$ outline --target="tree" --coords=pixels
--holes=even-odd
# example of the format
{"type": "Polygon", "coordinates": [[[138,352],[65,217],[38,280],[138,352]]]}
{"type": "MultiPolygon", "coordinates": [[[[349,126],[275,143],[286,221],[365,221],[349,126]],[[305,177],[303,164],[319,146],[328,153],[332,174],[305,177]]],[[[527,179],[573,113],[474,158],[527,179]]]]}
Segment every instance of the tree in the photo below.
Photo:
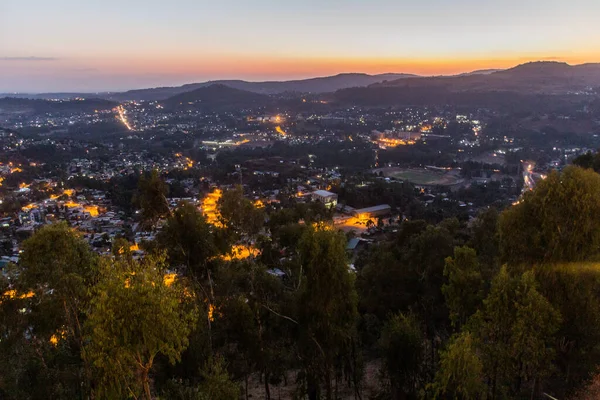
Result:
{"type": "Polygon", "coordinates": [[[234,189],[224,192],[218,203],[221,221],[226,228],[237,238],[243,237],[247,238],[257,234],[263,226],[264,222],[264,210],[256,208],[250,200],[245,198],[243,194],[243,188],[237,185],[234,189]]]}
{"type": "Polygon", "coordinates": [[[489,208],[479,214],[477,218],[473,223],[471,227],[469,246],[475,250],[480,261],[482,273],[486,281],[490,281],[497,272],[499,268],[499,256],[500,256],[498,227],[499,213],[495,208],[489,208]]]}
{"type": "Polygon", "coordinates": [[[79,234],[64,223],[45,226],[24,242],[19,264],[13,269],[12,280],[14,295],[4,306],[11,307],[12,325],[3,338],[3,344],[11,343],[15,350],[30,349],[21,355],[16,354],[12,357],[22,358],[24,376],[16,377],[17,381],[28,382],[27,375],[34,374],[38,379],[30,380],[26,390],[31,393],[38,391],[46,396],[55,397],[74,395],[89,392],[91,375],[86,363],[81,362],[84,341],[83,326],[90,299],[89,289],[97,278],[96,258],[87,244],[79,234]],[[60,383],[56,380],[56,376],[62,376],[60,383]],[[22,314],[16,320],[14,313],[22,314]],[[21,313],[23,309],[27,310],[26,314],[21,313]]]}
{"type": "Polygon", "coordinates": [[[114,258],[123,258],[128,259],[132,257],[131,247],[131,243],[125,238],[119,237],[114,240],[111,248],[111,252],[114,258]]]}
{"type": "MultiPolygon", "coordinates": [[[[16,284],[20,291],[34,291],[38,303],[42,300],[50,300],[59,304],[59,308],[63,309],[64,302],[78,301],[85,297],[85,286],[89,286],[94,280],[97,273],[96,260],[88,245],[77,232],[64,223],[60,223],[52,225],[47,225],[23,243],[21,256],[18,271],[19,276],[16,284]]],[[[69,311],[81,309],[76,304],[69,311]]],[[[64,319],[68,319],[67,314],[64,319]]]]}
{"type": "Polygon", "coordinates": [[[200,387],[200,392],[204,395],[206,400],[231,400],[239,398],[240,389],[236,383],[232,382],[226,369],[225,361],[222,357],[218,357],[209,361],[202,372],[204,380],[200,387]]]}
{"type": "Polygon", "coordinates": [[[228,400],[239,399],[240,391],[239,385],[232,381],[227,371],[224,358],[218,356],[209,360],[205,365],[200,372],[202,379],[202,383],[196,385],[174,379],[170,380],[163,389],[161,398],[172,400],[228,400]]]}
{"type": "Polygon", "coordinates": [[[573,160],[573,164],[587,169],[592,169],[596,172],[600,172],[600,152],[596,152],[595,154],[588,152],[577,157],[573,160]]]}
{"type": "Polygon", "coordinates": [[[563,321],[557,333],[556,364],[559,374],[553,380],[553,393],[558,397],[565,397],[568,390],[588,379],[590,375],[597,372],[598,360],[600,360],[600,350],[597,345],[600,340],[600,294],[597,290],[600,286],[600,272],[596,263],[571,263],[567,264],[549,265],[540,266],[534,270],[541,292],[561,314],[563,321]]]}
{"type": "Polygon", "coordinates": [[[433,392],[433,397],[443,399],[474,400],[483,398],[486,392],[486,388],[483,382],[483,365],[477,354],[477,352],[472,335],[468,332],[464,332],[453,338],[448,345],[447,349],[441,352],[440,361],[440,368],[436,374],[434,382],[429,389],[433,392]]]}
{"type": "Polygon", "coordinates": [[[525,194],[522,202],[505,211],[500,217],[500,241],[503,260],[513,264],[529,262],[535,263],[544,262],[565,262],[586,260],[598,256],[600,247],[600,225],[596,221],[600,220],[600,175],[590,170],[586,170],[570,165],[561,173],[553,172],[544,180],[540,182],[533,191],[525,194]]]}
{"type": "Polygon", "coordinates": [[[204,217],[195,206],[189,203],[182,203],[167,220],[166,224],[158,235],[157,239],[162,248],[166,249],[170,265],[176,266],[184,266],[188,275],[202,281],[210,278],[210,272],[207,268],[209,261],[219,253],[213,232],[213,230],[204,217]]]}
{"type": "Polygon", "coordinates": [[[86,346],[86,357],[94,366],[97,379],[97,394],[102,398],[138,396],[142,394],[147,400],[151,400],[150,376],[156,357],[162,355],[172,363],[180,359],[181,352],[188,346],[188,337],[197,318],[194,302],[190,302],[189,295],[180,281],[170,284],[164,278],[165,271],[164,256],[157,257],[149,256],[142,261],[126,260],[117,260],[113,262],[107,259],[102,260],[99,280],[94,289],[94,297],[86,326],[88,338],[86,346]]]}
{"type": "Polygon", "coordinates": [[[354,279],[347,265],[345,253],[346,239],[342,233],[333,231],[323,226],[309,227],[299,243],[299,253],[303,274],[298,300],[299,350],[306,374],[309,399],[319,399],[319,383],[323,383],[326,390],[326,399],[333,399],[332,375],[336,360],[341,359],[349,354],[357,313],[357,296],[354,286],[354,279]]]}
{"type": "Polygon", "coordinates": [[[445,281],[444,274],[445,258],[452,255],[454,241],[447,229],[437,226],[428,226],[425,230],[411,238],[408,243],[406,254],[403,255],[404,263],[411,268],[414,278],[415,285],[405,289],[413,292],[417,300],[414,306],[425,325],[427,336],[430,340],[431,358],[431,368],[435,368],[436,338],[441,330],[445,330],[449,322],[448,311],[441,288],[445,281]]]}
{"type": "Polygon", "coordinates": [[[149,175],[142,175],[139,180],[138,187],[138,200],[141,210],[141,221],[144,226],[150,228],[154,228],[159,219],[163,218],[169,215],[169,209],[166,197],[167,189],[165,182],[161,179],[157,170],[153,170],[149,175]]]}
{"type": "Polygon", "coordinates": [[[491,290],[482,307],[469,322],[468,327],[478,345],[485,374],[488,378],[490,399],[495,399],[502,393],[515,397],[521,390],[524,383],[530,383],[535,391],[539,388],[540,380],[550,372],[555,334],[560,322],[560,315],[552,306],[537,290],[537,284],[532,272],[527,272],[516,278],[509,275],[507,268],[503,267],[493,281],[491,290]]]}
{"type": "Polygon", "coordinates": [[[217,338],[224,349],[223,353],[238,376],[244,377],[247,385],[249,375],[254,371],[258,371],[262,374],[265,391],[265,398],[269,400],[271,393],[270,384],[280,382],[285,374],[285,370],[290,364],[289,360],[295,348],[291,333],[297,322],[281,316],[291,314],[292,303],[290,294],[285,291],[281,279],[270,274],[265,267],[250,260],[231,263],[228,267],[221,270],[217,280],[218,294],[217,306],[220,311],[214,322],[217,338]]]}
{"type": "Polygon", "coordinates": [[[466,322],[468,318],[476,312],[483,298],[483,281],[477,257],[475,250],[468,247],[456,247],[454,250],[454,257],[448,257],[445,261],[444,275],[449,281],[442,286],[442,290],[450,313],[450,318],[454,327],[459,328],[466,322]]]}
{"type": "Polygon", "coordinates": [[[397,314],[388,319],[383,328],[379,342],[379,346],[383,360],[385,375],[389,381],[392,399],[402,399],[409,396],[412,397],[417,393],[419,374],[423,357],[423,344],[424,338],[421,329],[420,322],[412,315],[397,314]]]}

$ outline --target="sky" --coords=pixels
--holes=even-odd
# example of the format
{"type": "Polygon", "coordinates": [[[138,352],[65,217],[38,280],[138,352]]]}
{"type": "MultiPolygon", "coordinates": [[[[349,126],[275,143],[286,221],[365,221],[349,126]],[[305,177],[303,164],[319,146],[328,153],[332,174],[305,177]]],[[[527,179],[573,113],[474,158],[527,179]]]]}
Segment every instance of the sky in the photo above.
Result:
{"type": "Polygon", "coordinates": [[[507,68],[527,61],[556,60],[576,64],[600,61],[600,1],[594,0],[288,0],[0,0],[0,92],[113,91],[147,87],[166,86],[217,79],[282,80],[331,75],[346,72],[384,73],[390,72],[429,75],[452,74],[490,68],[507,68]]]}

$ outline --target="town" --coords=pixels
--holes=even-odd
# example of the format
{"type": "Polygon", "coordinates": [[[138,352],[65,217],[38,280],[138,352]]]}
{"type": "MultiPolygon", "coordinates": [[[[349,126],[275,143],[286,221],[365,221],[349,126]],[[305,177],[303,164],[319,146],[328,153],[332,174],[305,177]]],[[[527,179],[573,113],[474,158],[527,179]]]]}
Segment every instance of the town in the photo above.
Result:
{"type": "Polygon", "coordinates": [[[504,71],[443,78],[459,86],[486,83],[491,91],[439,89],[437,77],[358,76],[369,81],[332,86],[341,76],[304,81],[207,83],[119,92],[0,96],[0,320],[0,353],[12,362],[0,365],[0,398],[122,398],[211,400],[268,399],[474,399],[543,398],[546,392],[565,400],[597,378],[600,299],[597,295],[600,199],[600,89],[585,83],[575,88],[568,74],[566,91],[545,74],[553,68],[570,73],[572,66],[533,62],[504,71]],[[496,79],[503,85],[516,80],[527,92],[501,92],[496,79]],[[536,91],[529,86],[533,67],[540,78],[536,91]]]}
{"type": "MultiPolygon", "coordinates": [[[[211,111],[167,108],[158,101],[131,101],[114,106],[106,100],[103,109],[78,108],[88,100],[77,98],[53,103],[75,103],[75,111],[19,112],[0,107],[1,180],[3,262],[18,261],[19,243],[43,225],[64,220],[81,231],[96,251],[107,254],[114,239],[122,236],[133,242],[141,254],[140,243],[152,234],[140,228],[134,197],[139,177],[156,169],[167,183],[169,205],[175,208],[180,201],[189,201],[203,211],[203,201],[213,193],[242,185],[246,196],[266,207],[267,213],[299,203],[320,202],[330,209],[333,224],[345,232],[373,241],[387,229],[394,229],[403,220],[425,218],[433,223],[454,215],[465,221],[474,219],[481,210],[492,206],[500,209],[517,201],[523,191],[531,189],[552,170],[564,167],[570,160],[599,146],[600,125],[577,139],[548,133],[548,140],[541,143],[531,134],[498,130],[494,125],[509,117],[487,109],[476,109],[460,114],[452,107],[419,107],[384,109],[361,107],[336,107],[321,100],[303,100],[300,105],[276,107],[276,112],[262,107],[239,110],[211,111]],[[391,194],[377,196],[380,190],[391,194]],[[97,133],[106,129],[113,134],[97,133]]],[[[534,119],[568,120],[586,110],[575,110],[575,115],[541,115],[534,119]]]]}

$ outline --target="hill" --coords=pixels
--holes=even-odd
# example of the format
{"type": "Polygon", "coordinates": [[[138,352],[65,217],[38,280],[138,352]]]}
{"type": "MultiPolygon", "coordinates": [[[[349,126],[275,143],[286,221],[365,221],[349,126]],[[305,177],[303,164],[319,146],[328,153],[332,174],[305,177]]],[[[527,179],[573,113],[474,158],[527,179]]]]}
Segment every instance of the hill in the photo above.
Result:
{"type": "Polygon", "coordinates": [[[415,77],[415,75],[403,74],[387,74],[371,75],[359,73],[349,73],[332,76],[299,80],[281,81],[250,82],[242,80],[222,80],[188,84],[177,87],[163,87],[147,89],[134,90],[109,95],[108,98],[116,100],[162,100],[183,93],[214,85],[223,85],[232,88],[256,93],[273,95],[286,92],[317,93],[333,92],[340,89],[354,87],[364,87],[376,83],[408,77],[415,77]]]}
{"type": "Polygon", "coordinates": [[[13,98],[26,99],[53,100],[72,100],[78,98],[83,98],[88,99],[92,98],[105,99],[109,98],[113,94],[109,92],[87,93],[83,92],[56,92],[52,93],[0,93],[0,98],[9,97],[13,98]]]}
{"type": "Polygon", "coordinates": [[[218,109],[241,108],[265,105],[271,102],[271,98],[266,95],[251,92],[233,88],[222,84],[214,84],[209,86],[203,87],[173,96],[164,101],[165,107],[170,108],[218,109]]]}
{"type": "Polygon", "coordinates": [[[506,91],[530,94],[534,93],[541,94],[564,94],[582,91],[592,88],[600,87],[600,64],[586,64],[574,66],[565,63],[553,62],[531,62],[508,69],[485,74],[472,74],[453,76],[430,77],[417,79],[411,78],[405,78],[372,85],[380,87],[397,87],[442,88],[453,92],[472,91],[482,92],[497,91],[506,91]]]}
{"type": "Polygon", "coordinates": [[[31,99],[8,97],[0,98],[0,114],[5,113],[45,113],[49,112],[56,113],[65,112],[63,113],[92,112],[95,110],[108,110],[118,105],[118,103],[103,99],[68,100],[54,101],[35,99],[31,99]]]}
{"type": "Polygon", "coordinates": [[[550,62],[535,62],[520,65],[510,69],[483,74],[476,74],[414,78],[406,78],[372,85],[362,88],[353,88],[340,90],[329,96],[330,101],[346,104],[369,106],[386,106],[395,105],[408,106],[445,105],[490,108],[511,112],[562,112],[569,107],[580,108],[591,100],[591,96],[582,96],[582,94],[591,94],[596,96],[600,95],[600,64],[588,64],[573,66],[564,63],[550,62]]]}
{"type": "Polygon", "coordinates": [[[470,72],[463,73],[455,75],[453,76],[462,77],[460,76],[480,75],[488,75],[493,73],[502,71],[502,69],[481,69],[483,70],[478,70],[470,72]]]}

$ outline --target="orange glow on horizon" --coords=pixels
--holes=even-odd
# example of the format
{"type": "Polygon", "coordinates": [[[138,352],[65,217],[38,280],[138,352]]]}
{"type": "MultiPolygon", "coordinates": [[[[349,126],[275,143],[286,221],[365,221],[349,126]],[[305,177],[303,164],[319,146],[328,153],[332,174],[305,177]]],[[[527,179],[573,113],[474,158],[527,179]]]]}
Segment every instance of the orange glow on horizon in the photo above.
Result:
{"type": "Polygon", "coordinates": [[[267,54],[253,54],[227,55],[217,54],[213,57],[200,56],[194,57],[175,55],[158,59],[153,57],[125,58],[109,61],[97,59],[92,60],[108,71],[124,75],[161,74],[171,76],[175,79],[203,81],[201,80],[236,78],[250,80],[295,79],[331,75],[347,72],[362,72],[371,74],[386,73],[410,73],[420,75],[450,75],[484,69],[499,69],[510,68],[520,64],[532,61],[555,61],[566,62],[572,65],[594,62],[600,62],[600,52],[596,49],[576,49],[568,53],[555,52],[551,57],[546,54],[501,54],[488,58],[457,54],[452,56],[428,57],[325,57],[313,56],[279,57],[267,54]]]}

